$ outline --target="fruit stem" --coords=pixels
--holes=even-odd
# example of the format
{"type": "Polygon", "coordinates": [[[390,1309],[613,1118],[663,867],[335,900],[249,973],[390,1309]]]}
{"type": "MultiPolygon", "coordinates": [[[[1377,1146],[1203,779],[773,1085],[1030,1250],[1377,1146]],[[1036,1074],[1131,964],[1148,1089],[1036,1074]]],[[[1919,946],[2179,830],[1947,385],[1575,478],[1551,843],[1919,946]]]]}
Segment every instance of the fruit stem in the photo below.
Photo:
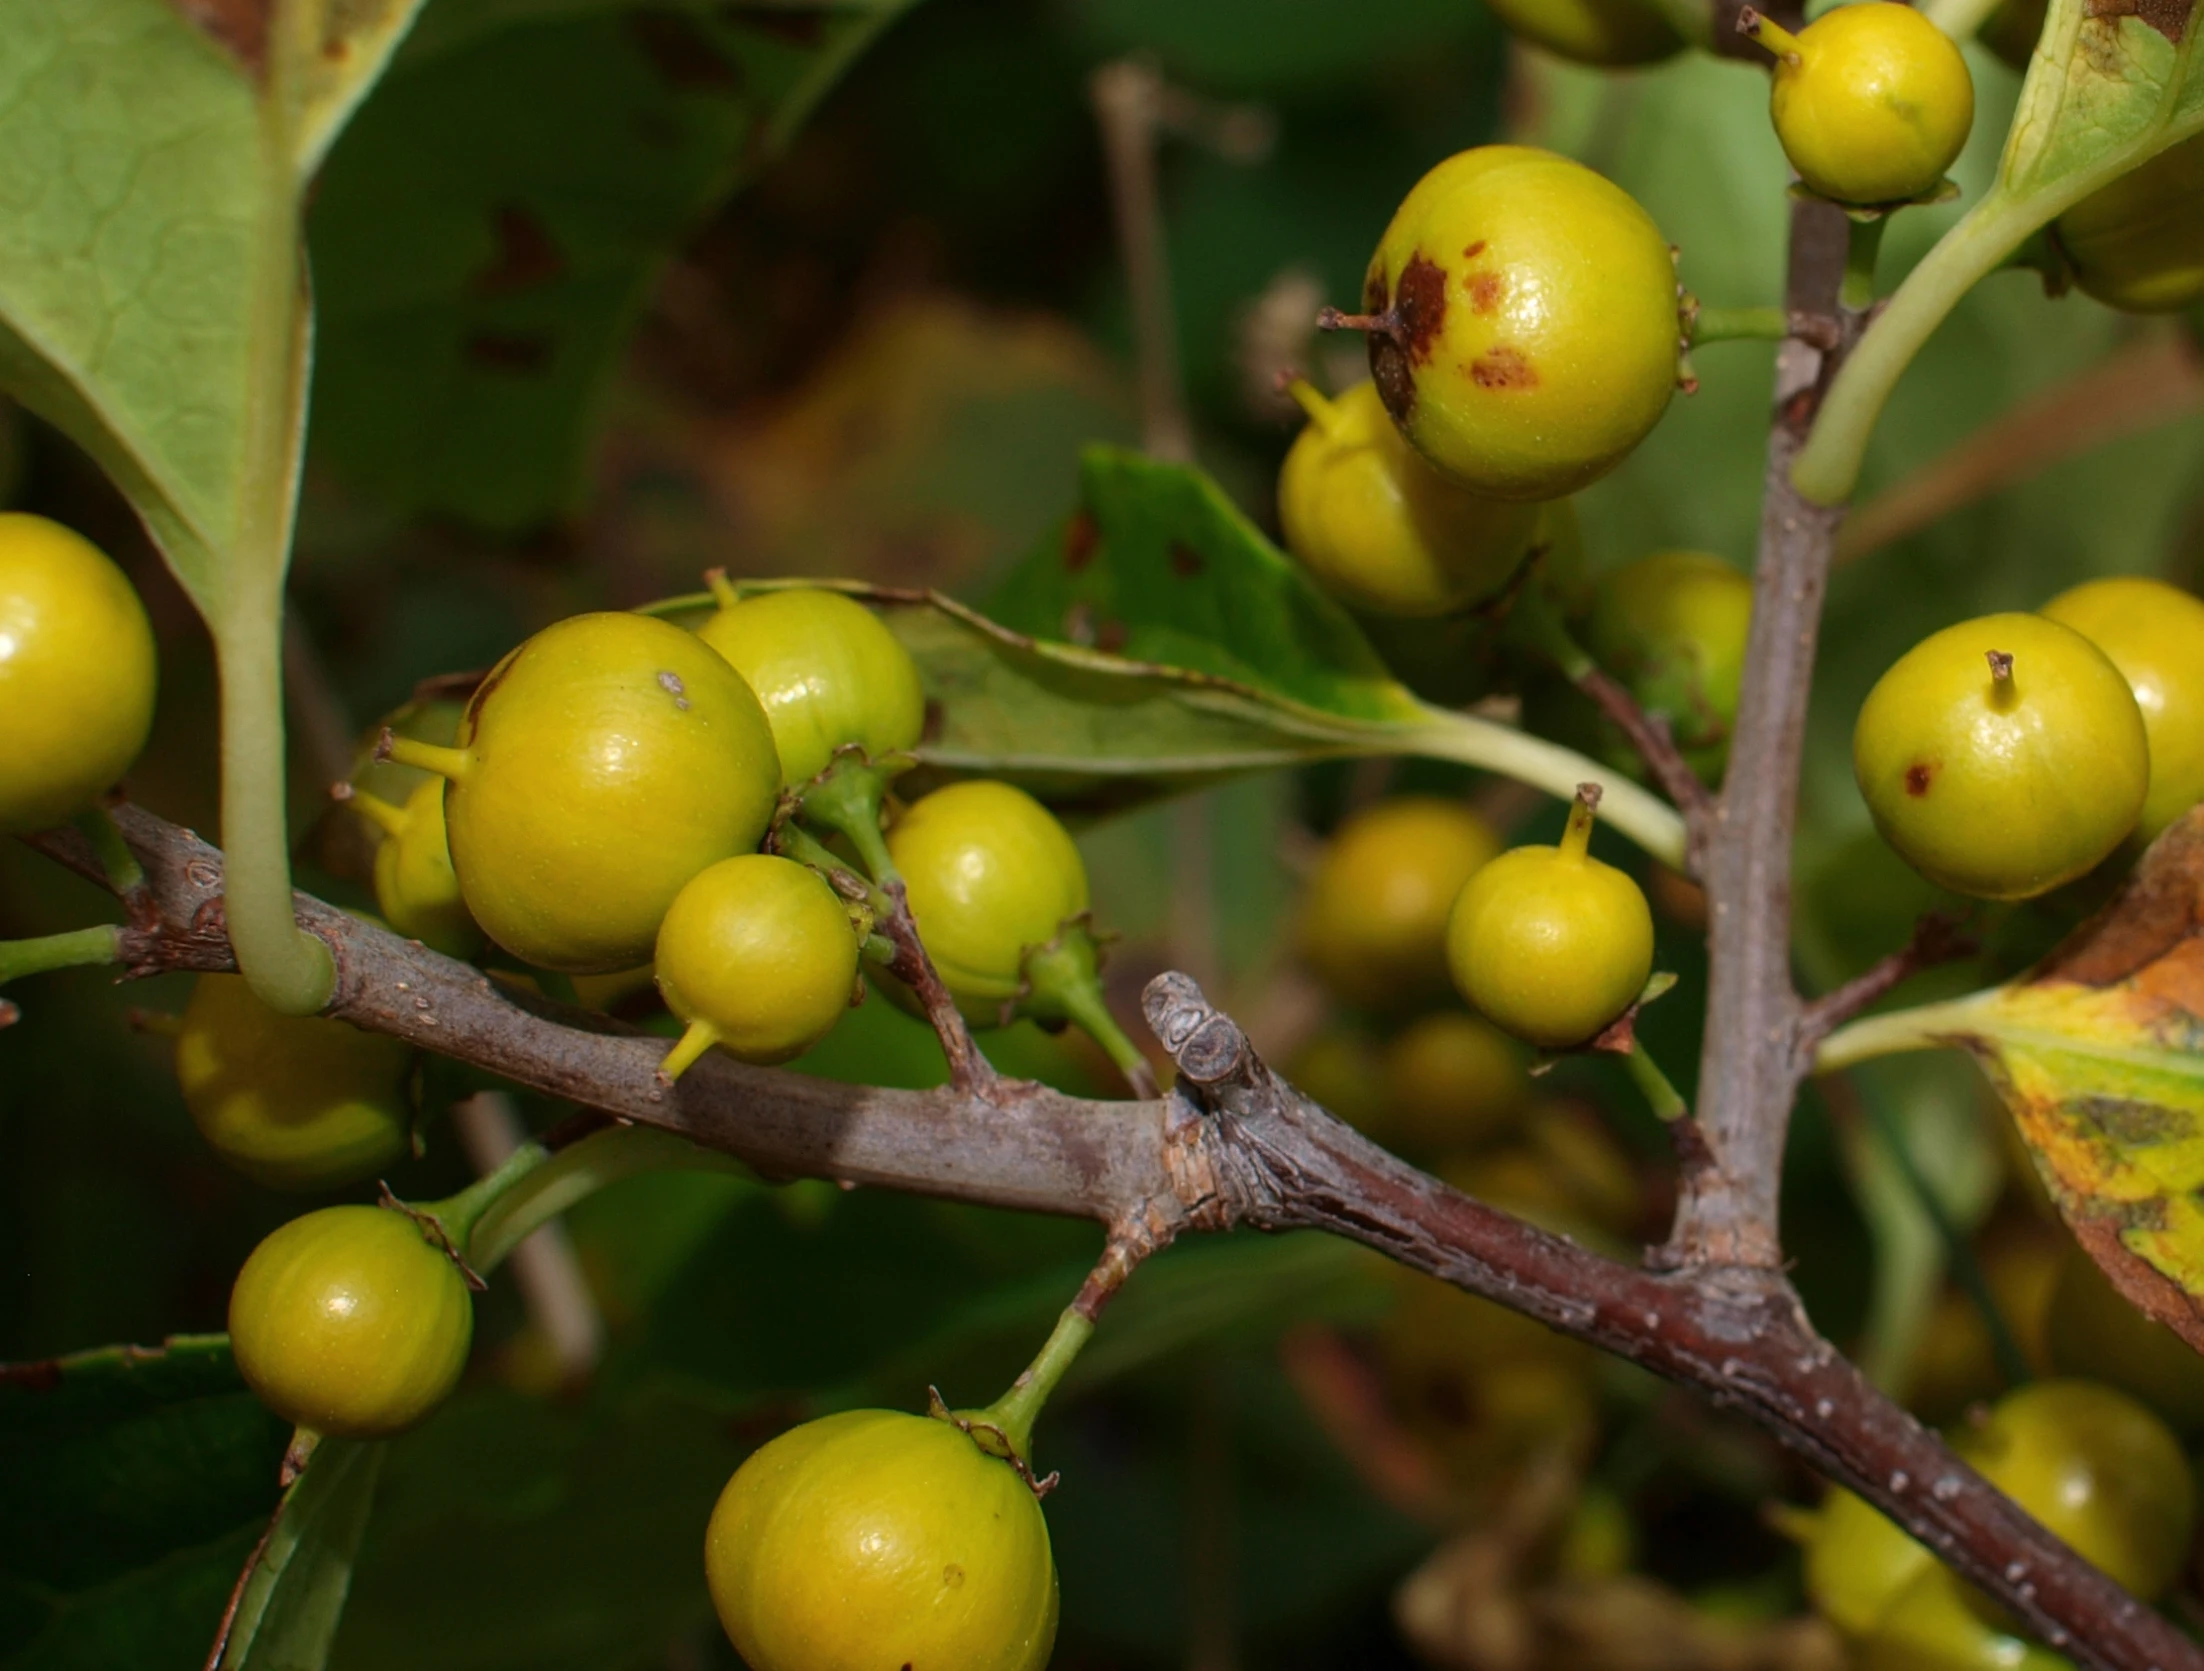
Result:
{"type": "Polygon", "coordinates": [[[1774,306],[1719,308],[1701,306],[1693,316],[1686,337],[1693,347],[1715,342],[1743,340],[1781,341],[1790,334],[1790,316],[1784,308],[1774,306]]]}
{"type": "Polygon", "coordinates": [[[1840,307],[1848,313],[1863,314],[1873,307],[1876,295],[1875,277],[1884,229],[1890,217],[1884,214],[1847,216],[1848,235],[1846,264],[1839,295],[1840,307]]]}
{"type": "Polygon", "coordinates": [[[404,834],[408,821],[404,812],[379,796],[357,789],[349,783],[341,781],[331,786],[330,797],[357,812],[389,837],[396,838],[404,834]]]}
{"type": "Polygon", "coordinates": [[[64,968],[114,964],[120,960],[122,928],[109,924],[47,936],[0,942],[0,986],[25,976],[64,968]]]}
{"type": "Polygon", "coordinates": [[[1986,652],[1986,657],[1994,683],[2003,686],[2010,686],[2013,682],[2014,659],[2011,653],[1993,649],[1986,652]]]}
{"type": "Polygon", "coordinates": [[[77,816],[71,823],[92,847],[110,889],[119,896],[130,894],[145,884],[144,871],[105,807],[93,806],[77,816]]]}
{"type": "Polygon", "coordinates": [[[690,1022],[680,1039],[662,1060],[657,1071],[658,1079],[668,1085],[673,1084],[710,1049],[718,1042],[719,1030],[707,1022],[699,1020],[690,1022]]]}
{"type": "Polygon", "coordinates": [[[1018,1461],[1031,1467],[1033,1426],[1043,1406],[1094,1332],[1095,1323],[1074,1305],[1064,1309],[1038,1355],[1001,1397],[983,1410],[964,1413],[977,1429],[993,1428],[1010,1447],[1018,1461]]]}
{"type": "Polygon", "coordinates": [[[1593,780],[1578,784],[1575,797],[1559,849],[1564,856],[1581,860],[1587,856],[1590,839],[1603,793],[1602,786],[1593,780]]]}
{"type": "Polygon", "coordinates": [[[1299,404],[1314,425],[1328,437],[1337,435],[1339,419],[1334,405],[1304,377],[1296,376],[1286,383],[1285,392],[1299,404]]]}
{"type": "MultiPolygon", "coordinates": [[[[859,749],[839,755],[821,776],[801,792],[798,815],[848,839],[873,883],[884,887],[898,876],[882,832],[882,805],[887,783],[894,772],[889,766],[872,764],[859,749]]],[[[908,756],[898,758],[907,764],[908,756]]]]}
{"type": "Polygon", "coordinates": [[[1326,306],[1319,310],[1316,322],[1318,329],[1326,331],[1354,330],[1398,340],[1400,332],[1399,320],[1392,311],[1376,314],[1348,314],[1333,306],[1326,306]]]}
{"type": "Polygon", "coordinates": [[[1625,1061],[1631,1076],[1654,1114],[1664,1122],[1672,1122],[1687,1116],[1689,1109],[1684,1099],[1637,1038],[1633,1037],[1630,1050],[1625,1061]]]}
{"type": "Polygon", "coordinates": [[[1835,1072],[1879,1057],[1929,1049],[1961,1047],[1984,1031],[1975,1018],[1982,1007],[1997,996],[1998,989],[1992,988],[1963,997],[1865,1017],[1833,1031],[1817,1046],[1812,1070],[1818,1075],[1835,1072]]]}
{"type": "Polygon", "coordinates": [[[722,610],[733,608],[741,601],[740,594],[729,579],[726,570],[720,566],[706,570],[703,579],[713,599],[722,610]]]}
{"type": "Polygon", "coordinates": [[[1573,685],[1597,668],[1594,659],[1573,637],[1556,607],[1535,584],[1522,586],[1510,602],[1506,619],[1507,630],[1548,661],[1573,685]]]}
{"type": "Polygon", "coordinates": [[[1058,938],[1047,946],[1028,951],[1022,969],[1031,994],[1019,1008],[1045,1019],[1066,1018],[1086,1032],[1117,1066],[1138,1098],[1153,1101],[1161,1094],[1149,1059],[1119,1026],[1108,1007],[1097,971],[1098,957],[1093,935],[1083,922],[1075,920],[1060,926],[1058,938]]]}
{"type": "Polygon", "coordinates": [[[386,727],[374,753],[376,759],[423,770],[455,782],[463,782],[472,772],[472,755],[464,749],[428,743],[419,739],[397,735],[386,727]]]}
{"type": "Polygon", "coordinates": [[[1780,59],[1793,65],[1801,62],[1800,43],[1796,37],[1764,16],[1755,7],[1745,6],[1738,14],[1736,26],[1737,32],[1752,39],[1780,59]]]}

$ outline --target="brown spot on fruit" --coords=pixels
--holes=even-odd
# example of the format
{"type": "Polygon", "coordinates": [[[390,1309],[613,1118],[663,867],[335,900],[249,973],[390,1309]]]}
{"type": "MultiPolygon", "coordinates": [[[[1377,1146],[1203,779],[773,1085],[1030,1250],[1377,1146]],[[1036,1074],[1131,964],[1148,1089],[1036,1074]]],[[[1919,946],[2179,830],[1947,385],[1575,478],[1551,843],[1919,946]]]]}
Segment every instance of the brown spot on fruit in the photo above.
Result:
{"type": "Polygon", "coordinates": [[[1904,775],[1905,788],[1908,795],[1917,798],[1925,795],[1931,787],[1935,773],[1934,765],[1923,762],[1916,762],[1908,766],[1904,775]]]}
{"type": "Polygon", "coordinates": [[[1204,566],[1201,556],[1189,545],[1183,541],[1173,541],[1169,553],[1169,564],[1174,574],[1181,578],[1194,578],[1202,573],[1204,566]]]}
{"type": "Polygon", "coordinates": [[[468,289],[472,295],[492,298],[512,295],[562,278],[566,270],[562,251],[542,221],[531,210],[517,205],[500,208],[493,219],[497,247],[493,257],[469,280],[468,289]]]}
{"type": "Polygon", "coordinates": [[[1098,524],[1091,513],[1083,509],[1074,515],[1066,527],[1063,536],[1063,558],[1067,572],[1078,573],[1091,561],[1099,546],[1101,537],[1098,524]]]}
{"type": "Polygon", "coordinates": [[[674,697],[676,709],[684,712],[689,710],[690,704],[686,696],[685,686],[679,675],[670,670],[660,670],[656,676],[657,682],[661,688],[674,697]]]}
{"type": "Polygon", "coordinates": [[[671,10],[641,10],[628,14],[625,27],[661,81],[674,91],[730,93],[740,91],[743,79],[739,67],[724,56],[690,16],[671,10]]]}
{"type": "Polygon", "coordinates": [[[274,0],[171,0],[171,4],[187,21],[197,26],[256,75],[264,66],[270,17],[274,0]]]}
{"type": "Polygon", "coordinates": [[[1382,278],[1373,273],[1370,289],[1376,293],[1374,301],[1366,295],[1370,311],[1387,313],[1391,329],[1371,331],[1368,338],[1372,375],[1383,402],[1396,421],[1406,423],[1415,407],[1414,368],[1430,360],[1444,324],[1447,305],[1447,280],[1444,270],[1419,251],[1403,266],[1387,306],[1382,278]]]}
{"type": "Polygon", "coordinates": [[[961,1587],[965,1580],[965,1572],[960,1564],[951,1563],[945,1566],[943,1573],[943,1582],[945,1587],[953,1589],[961,1587]]]}
{"type": "Polygon", "coordinates": [[[1536,388],[1540,381],[1534,367],[1521,351],[1511,346],[1502,345],[1487,351],[1468,367],[1470,378],[1479,388],[1500,391],[1518,391],[1536,388]]]}
{"type": "Polygon", "coordinates": [[[1463,252],[1465,259],[1474,260],[1485,251],[1488,246],[1488,241],[1479,239],[1466,246],[1463,252]]]}
{"type": "Polygon", "coordinates": [[[1465,286],[1473,311],[1481,316],[1490,316],[1498,311],[1504,297],[1506,288],[1504,279],[1497,273],[1483,270],[1470,276],[1465,286]]]}
{"type": "Polygon", "coordinates": [[[466,339],[463,352],[469,362],[486,370],[518,375],[533,375],[545,369],[552,356],[552,343],[544,333],[518,333],[484,330],[475,332],[466,339]]]}

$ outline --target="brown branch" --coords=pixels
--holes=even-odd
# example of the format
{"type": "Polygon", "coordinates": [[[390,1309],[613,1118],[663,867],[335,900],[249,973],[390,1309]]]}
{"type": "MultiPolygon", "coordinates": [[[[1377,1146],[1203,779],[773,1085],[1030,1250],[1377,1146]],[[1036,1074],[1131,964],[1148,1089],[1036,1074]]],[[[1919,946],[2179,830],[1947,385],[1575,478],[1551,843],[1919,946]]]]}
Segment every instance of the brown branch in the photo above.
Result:
{"type": "Polygon", "coordinates": [[[1698,875],[1703,867],[1715,799],[1678,749],[1665,717],[1649,715],[1626,688],[1598,666],[1588,663],[1573,681],[1624,734],[1663,790],[1685,819],[1687,831],[1687,874],[1698,875]]]}
{"type": "Polygon", "coordinates": [[[1919,918],[1906,945],[1880,959],[1866,971],[1803,1006],[1794,1047],[1799,1075],[1811,1074],[1814,1050],[1829,1033],[1918,973],[1980,950],[1979,944],[1953,917],[1931,912],[1919,918]]]}
{"type": "MultiPolygon", "coordinates": [[[[1778,1203],[1783,1148],[1800,1077],[1794,1044],[1801,1012],[1790,974],[1790,867],[1808,698],[1823,600],[1841,511],[1809,505],[1791,488],[1790,471],[1844,350],[1824,353],[1796,335],[1779,346],[1775,418],[1768,455],[1751,629],[1728,770],[1711,822],[1704,870],[1710,913],[1710,975],[1697,1114],[1707,1146],[1706,1164],[1685,1168],[1667,1260],[1677,1265],[1735,1265],[1771,1269],[1781,1264],[1778,1203]]],[[[1844,343],[1857,333],[1836,306],[1848,239],[1842,212],[1822,203],[1800,203],[1792,218],[1787,308],[1844,326],[1844,343]]]]}
{"type": "MultiPolygon", "coordinates": [[[[655,1078],[663,1041],[515,988],[303,895],[298,920],[328,943],[339,977],[329,1013],[609,1115],[668,1128],[777,1176],[816,1176],[1102,1222],[1131,1255],[1200,1229],[1322,1230],[1349,1238],[1684,1383],[1753,1420],[1822,1471],[1876,1503],[2050,1640],[2096,1671],[2204,1671],[2204,1654],[2063,1546],[1968,1469],[1813,1333],[1781,1272],[1773,1267],[1658,1271],[1624,1266],[1473,1200],[1391,1157],[1276,1078],[1232,1023],[1181,974],[1151,982],[1146,1013],[1179,1067],[1179,1085],[1160,1103],[1084,1102],[1029,1083],[1002,1081],[992,1099],[952,1089],[917,1092],[850,1086],[708,1056],[670,1089],[655,1078]]],[[[147,871],[148,921],[125,932],[128,972],[234,967],[223,929],[221,855],[189,833],[125,806],[115,820],[147,871]]],[[[54,832],[34,843],[78,873],[99,881],[99,860],[74,832],[54,832]]]]}

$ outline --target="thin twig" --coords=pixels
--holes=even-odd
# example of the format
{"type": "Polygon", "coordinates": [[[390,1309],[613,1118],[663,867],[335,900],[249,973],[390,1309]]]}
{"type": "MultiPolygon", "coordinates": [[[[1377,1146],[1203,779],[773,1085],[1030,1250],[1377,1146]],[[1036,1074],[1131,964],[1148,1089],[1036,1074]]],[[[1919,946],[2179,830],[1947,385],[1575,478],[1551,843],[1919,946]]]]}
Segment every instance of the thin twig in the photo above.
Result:
{"type": "Polygon", "coordinates": [[[1649,715],[1626,688],[1596,665],[1588,664],[1576,675],[1575,683],[1625,735],[1664,792],[1684,816],[1689,834],[1688,871],[1697,875],[1703,861],[1714,797],[1677,748],[1665,717],[1649,715]]]}
{"type": "Polygon", "coordinates": [[[1800,1077],[1811,1073],[1815,1049],[1830,1033],[1918,973],[1979,951],[1979,942],[1951,916],[1931,912],[1919,918],[1906,945],[1880,959],[1866,971],[1803,1006],[1799,1016],[1796,1047],[1800,1077]]]}
{"type": "MultiPolygon", "coordinates": [[[[2204,1652],[2070,1551],[1975,1474],[1812,1331],[1778,1267],[1645,1270],[1612,1260],[1471,1199],[1389,1155],[1281,1082],[1184,975],[1152,981],[1145,1012],[1180,1072],[1162,1103],[1087,1102],[1026,1082],[1002,1082],[991,1099],[952,1089],[922,1092],[847,1085],[709,1056],[669,1089],[654,1076],[664,1043],[610,1018],[553,1004],[304,895],[293,897],[298,921],[327,945],[338,977],[328,1014],[488,1070],[553,1097],[678,1132],[775,1176],[818,1176],[1009,1208],[1083,1217],[1156,1238],[1239,1227],[1336,1233],[1633,1361],[1747,1416],[1832,1479],[1859,1492],[2090,1671],[2204,1671],[2204,1652]]],[[[126,931],[126,966],[137,972],[235,967],[224,929],[222,855],[187,832],[128,806],[115,819],[143,863],[156,923],[126,931]]],[[[103,867],[81,836],[64,830],[32,843],[97,883],[103,867]]]]}

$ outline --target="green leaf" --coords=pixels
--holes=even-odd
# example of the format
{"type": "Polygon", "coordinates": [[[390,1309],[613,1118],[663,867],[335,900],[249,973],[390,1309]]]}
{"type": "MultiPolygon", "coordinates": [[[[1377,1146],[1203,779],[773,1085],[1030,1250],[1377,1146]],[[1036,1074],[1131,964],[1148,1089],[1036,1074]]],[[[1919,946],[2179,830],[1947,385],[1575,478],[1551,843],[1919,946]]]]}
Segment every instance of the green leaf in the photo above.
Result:
{"type": "Polygon", "coordinates": [[[154,1350],[120,1346],[46,1362],[0,1366],[0,1667],[13,1671],[122,1671],[128,1667],[199,1664],[213,1639],[226,1600],[278,1497],[277,1472],[288,1432],[244,1387],[222,1337],[183,1337],[154,1350]]]}
{"type": "Polygon", "coordinates": [[[385,1443],[324,1439],[315,1448],[302,1473],[285,1494],[265,1542],[256,1552],[215,1671],[319,1671],[327,1662],[349,1594],[354,1564],[367,1526],[386,1449],[385,1443]]]}
{"type": "Polygon", "coordinates": [[[1935,247],[1891,298],[1833,384],[1792,477],[1803,495],[1820,504],[1839,504],[1853,492],[1871,429],[1893,387],[1920,347],[1966,291],[2004,262],[2024,240],[2085,197],[2166,148],[2204,129],[2204,70],[2197,51],[2196,0],[2148,0],[2118,8],[2091,0],[2052,0],[1993,188],[1935,247]]]}
{"type": "Polygon", "coordinates": [[[805,0],[801,3],[670,4],[595,0],[439,0],[324,172],[310,224],[320,317],[314,444],[337,470],[406,510],[453,515],[496,530],[518,529],[574,508],[604,387],[658,268],[710,208],[763,169],[850,60],[912,0],[805,0]]]}
{"type": "Polygon", "coordinates": [[[2068,1226],[2127,1298],[2204,1352],[2204,925],[2195,904],[2204,894],[2204,807],[2198,807],[2161,835],[2111,902],[2040,964],[2012,983],[1955,1000],[1870,1018],[1831,1035],[1817,1061],[1824,1070],[1901,1049],[1953,1046],[1971,1051],[1997,1087],[2068,1226]]]}

